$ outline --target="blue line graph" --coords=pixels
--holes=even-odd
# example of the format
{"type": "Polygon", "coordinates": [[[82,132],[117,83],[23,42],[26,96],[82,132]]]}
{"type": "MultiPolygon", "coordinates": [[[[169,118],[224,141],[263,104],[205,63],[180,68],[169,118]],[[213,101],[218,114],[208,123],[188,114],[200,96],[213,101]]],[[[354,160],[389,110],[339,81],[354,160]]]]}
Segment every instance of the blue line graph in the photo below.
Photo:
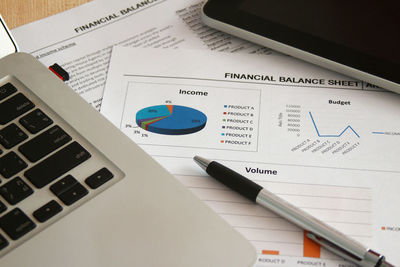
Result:
{"type": "Polygon", "coordinates": [[[330,135],[324,135],[320,134],[320,133],[313,117],[311,112],[309,112],[309,114],[313,123],[315,129],[318,136],[321,137],[340,137],[349,129],[359,138],[360,138],[359,134],[349,125],[339,134],[335,135],[328,134],[330,135]]]}

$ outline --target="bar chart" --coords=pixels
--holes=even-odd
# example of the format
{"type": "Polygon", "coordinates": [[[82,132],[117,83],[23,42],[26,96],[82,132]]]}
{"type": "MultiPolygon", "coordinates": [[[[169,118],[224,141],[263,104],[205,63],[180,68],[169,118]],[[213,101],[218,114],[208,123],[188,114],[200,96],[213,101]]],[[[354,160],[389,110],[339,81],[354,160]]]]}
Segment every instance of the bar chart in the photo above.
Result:
{"type": "MultiPolygon", "coordinates": [[[[318,244],[306,237],[306,232],[294,225],[258,205],[251,202],[208,177],[196,176],[178,176],[179,180],[222,217],[253,244],[260,257],[287,259],[313,259],[327,262],[340,260],[338,257],[321,248],[318,244]]],[[[256,182],[286,200],[349,236],[365,244],[371,243],[371,192],[370,188],[337,186],[266,181],[260,180],[256,182]]]]}

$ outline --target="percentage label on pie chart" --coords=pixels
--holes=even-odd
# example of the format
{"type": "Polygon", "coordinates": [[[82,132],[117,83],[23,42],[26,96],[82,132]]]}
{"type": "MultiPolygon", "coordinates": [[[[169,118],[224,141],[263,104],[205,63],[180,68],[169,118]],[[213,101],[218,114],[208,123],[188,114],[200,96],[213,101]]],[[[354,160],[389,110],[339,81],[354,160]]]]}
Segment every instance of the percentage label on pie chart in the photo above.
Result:
{"type": "Polygon", "coordinates": [[[206,115],[200,111],[189,107],[177,105],[158,105],[144,108],[136,113],[136,122],[138,126],[148,131],[160,134],[171,135],[181,135],[194,133],[199,131],[205,127],[207,120],[206,115]]]}

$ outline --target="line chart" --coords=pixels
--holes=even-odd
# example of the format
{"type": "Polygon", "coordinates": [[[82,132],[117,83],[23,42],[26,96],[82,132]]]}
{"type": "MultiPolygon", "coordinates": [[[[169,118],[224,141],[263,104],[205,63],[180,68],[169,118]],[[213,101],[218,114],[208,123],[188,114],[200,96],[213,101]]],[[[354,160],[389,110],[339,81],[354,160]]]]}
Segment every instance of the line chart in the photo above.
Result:
{"type": "Polygon", "coordinates": [[[312,121],[317,134],[320,137],[340,137],[348,130],[352,131],[359,139],[360,137],[360,135],[349,125],[339,134],[320,134],[320,133],[313,117],[312,113],[310,111],[309,113],[310,117],[312,121]]]}

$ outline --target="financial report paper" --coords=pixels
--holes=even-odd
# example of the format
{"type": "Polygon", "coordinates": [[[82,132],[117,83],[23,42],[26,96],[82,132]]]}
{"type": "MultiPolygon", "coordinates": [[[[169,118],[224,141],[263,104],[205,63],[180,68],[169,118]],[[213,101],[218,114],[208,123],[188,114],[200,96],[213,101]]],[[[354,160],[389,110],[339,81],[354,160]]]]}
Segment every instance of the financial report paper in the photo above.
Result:
{"type": "Polygon", "coordinates": [[[88,102],[100,110],[102,96],[106,77],[111,50],[113,45],[119,45],[133,47],[147,47],[176,49],[184,47],[229,52],[262,53],[271,54],[271,50],[239,39],[212,29],[200,23],[200,9],[203,1],[185,0],[122,0],[104,1],[97,0],[78,7],[39,21],[16,28],[12,32],[19,46],[20,51],[30,53],[47,66],[57,63],[70,73],[71,79],[67,83],[88,102]]]}
{"type": "Polygon", "coordinates": [[[248,201],[207,176],[191,159],[195,155],[217,160],[260,184],[285,199],[362,243],[386,255],[389,261],[399,265],[400,219],[397,207],[400,203],[400,167],[396,156],[400,142],[400,97],[392,93],[359,90],[370,85],[288,57],[221,53],[197,50],[167,50],[114,47],[105,90],[101,112],[126,134],[172,173],[201,199],[225,219],[252,243],[259,255],[256,266],[353,266],[328,252],[306,238],[303,231],[272,213],[248,201]]]}

